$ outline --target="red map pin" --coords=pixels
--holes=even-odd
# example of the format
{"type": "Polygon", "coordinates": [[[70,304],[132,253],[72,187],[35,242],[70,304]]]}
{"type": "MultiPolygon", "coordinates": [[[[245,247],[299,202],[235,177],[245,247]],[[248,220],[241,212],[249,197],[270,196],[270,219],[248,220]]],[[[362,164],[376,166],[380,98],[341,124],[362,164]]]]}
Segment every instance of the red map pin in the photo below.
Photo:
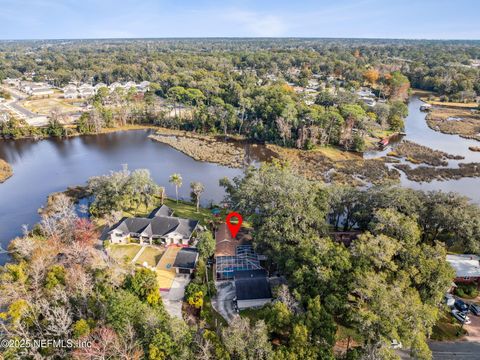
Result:
{"type": "Polygon", "coordinates": [[[239,213],[235,212],[230,212],[226,217],[226,223],[230,231],[232,237],[235,238],[240,228],[243,221],[242,217],[239,213]],[[236,217],[237,221],[238,222],[232,224],[231,219],[236,217]]]}

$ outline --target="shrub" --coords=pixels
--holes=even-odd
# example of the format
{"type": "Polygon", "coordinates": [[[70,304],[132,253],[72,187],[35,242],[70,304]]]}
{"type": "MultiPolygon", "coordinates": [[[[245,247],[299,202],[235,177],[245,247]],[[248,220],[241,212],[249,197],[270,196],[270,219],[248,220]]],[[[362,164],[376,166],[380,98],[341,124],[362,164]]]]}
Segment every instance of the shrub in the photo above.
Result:
{"type": "Polygon", "coordinates": [[[455,290],[455,294],[460,297],[465,298],[475,298],[478,296],[479,292],[476,285],[472,284],[458,284],[457,288],[455,290]]]}

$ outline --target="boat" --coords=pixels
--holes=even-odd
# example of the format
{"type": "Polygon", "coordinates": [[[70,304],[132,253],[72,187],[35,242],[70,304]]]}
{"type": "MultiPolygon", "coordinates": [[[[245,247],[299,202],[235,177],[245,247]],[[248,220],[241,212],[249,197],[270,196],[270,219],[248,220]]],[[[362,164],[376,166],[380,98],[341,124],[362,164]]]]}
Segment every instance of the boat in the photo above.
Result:
{"type": "Polygon", "coordinates": [[[427,103],[424,104],[420,106],[420,110],[426,112],[430,111],[432,109],[432,105],[427,103]]]}
{"type": "Polygon", "coordinates": [[[389,143],[390,141],[388,137],[386,138],[385,138],[379,141],[379,145],[382,147],[386,147],[389,143]]]}

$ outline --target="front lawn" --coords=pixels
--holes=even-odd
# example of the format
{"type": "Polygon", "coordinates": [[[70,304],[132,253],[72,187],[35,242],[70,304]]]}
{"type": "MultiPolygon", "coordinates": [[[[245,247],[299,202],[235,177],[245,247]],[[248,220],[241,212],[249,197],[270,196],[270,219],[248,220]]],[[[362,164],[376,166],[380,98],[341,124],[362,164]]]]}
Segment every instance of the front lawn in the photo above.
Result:
{"type": "Polygon", "coordinates": [[[118,261],[123,261],[128,262],[132,261],[135,256],[141,248],[141,246],[136,244],[125,244],[127,245],[119,244],[111,244],[108,248],[108,253],[114,258],[118,261]]]}
{"type": "Polygon", "coordinates": [[[141,265],[145,262],[151,267],[155,267],[159,261],[161,257],[164,252],[164,250],[160,248],[148,246],[146,246],[144,251],[143,252],[136,261],[136,264],[141,265]]]}

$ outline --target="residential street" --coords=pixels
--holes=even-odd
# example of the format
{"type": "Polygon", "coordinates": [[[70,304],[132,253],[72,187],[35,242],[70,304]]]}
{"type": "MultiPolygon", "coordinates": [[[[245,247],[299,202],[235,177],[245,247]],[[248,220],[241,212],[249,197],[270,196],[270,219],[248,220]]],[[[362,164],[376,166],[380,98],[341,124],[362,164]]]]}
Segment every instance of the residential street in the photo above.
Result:
{"type": "Polygon", "coordinates": [[[480,342],[469,342],[465,341],[463,342],[430,342],[429,346],[432,351],[434,360],[460,359],[465,360],[469,360],[480,359],[480,342]]]}

